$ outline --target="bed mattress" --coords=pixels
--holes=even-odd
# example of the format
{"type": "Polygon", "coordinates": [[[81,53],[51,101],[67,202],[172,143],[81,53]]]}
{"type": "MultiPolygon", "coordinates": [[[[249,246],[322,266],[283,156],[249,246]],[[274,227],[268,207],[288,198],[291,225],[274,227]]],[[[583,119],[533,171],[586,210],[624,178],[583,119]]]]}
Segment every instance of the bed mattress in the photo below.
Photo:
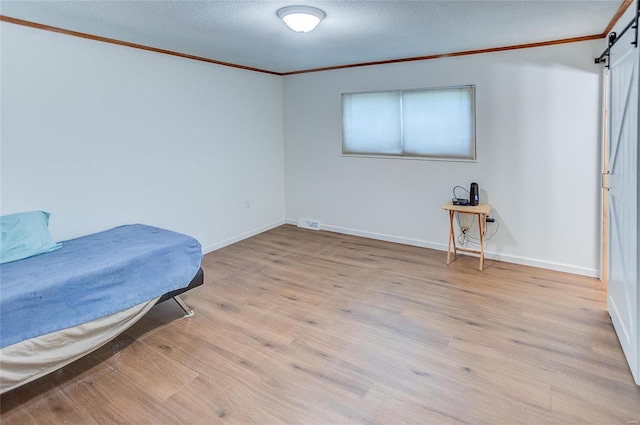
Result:
{"type": "Polygon", "coordinates": [[[0,349],[25,340],[75,326],[119,312],[156,298],[168,292],[187,286],[199,269],[202,257],[201,247],[198,241],[186,235],[144,225],[137,224],[118,227],[107,231],[63,242],[63,247],[55,251],[15,262],[3,264],[0,268],[0,349]]]}

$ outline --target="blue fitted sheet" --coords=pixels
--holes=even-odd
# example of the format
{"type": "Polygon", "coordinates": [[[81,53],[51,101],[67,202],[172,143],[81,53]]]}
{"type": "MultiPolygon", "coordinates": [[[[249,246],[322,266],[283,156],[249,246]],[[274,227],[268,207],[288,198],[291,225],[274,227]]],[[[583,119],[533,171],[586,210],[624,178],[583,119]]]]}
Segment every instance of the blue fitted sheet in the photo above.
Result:
{"type": "Polygon", "coordinates": [[[63,247],[55,251],[10,263],[0,265],[0,348],[31,338],[77,325],[118,312],[176,289],[186,287],[197,272],[201,263],[202,255],[200,243],[190,236],[150,226],[137,224],[125,226],[63,242],[63,247]]]}

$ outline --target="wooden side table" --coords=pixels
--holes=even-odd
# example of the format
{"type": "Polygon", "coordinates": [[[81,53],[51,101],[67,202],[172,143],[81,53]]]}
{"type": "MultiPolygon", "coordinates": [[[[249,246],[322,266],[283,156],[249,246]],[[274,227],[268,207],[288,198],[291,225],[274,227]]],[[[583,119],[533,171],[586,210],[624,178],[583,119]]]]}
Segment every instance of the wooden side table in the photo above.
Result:
{"type": "Polygon", "coordinates": [[[447,258],[447,266],[451,262],[450,258],[451,254],[451,246],[453,245],[454,260],[457,259],[457,251],[462,251],[480,254],[480,261],[479,270],[482,271],[484,263],[484,245],[487,225],[486,224],[486,219],[492,208],[490,204],[480,204],[476,206],[465,206],[453,205],[451,200],[441,207],[449,212],[450,224],[447,258]],[[463,214],[472,214],[477,216],[478,220],[480,239],[480,249],[474,249],[459,247],[456,246],[454,226],[454,216],[455,212],[463,214]]]}

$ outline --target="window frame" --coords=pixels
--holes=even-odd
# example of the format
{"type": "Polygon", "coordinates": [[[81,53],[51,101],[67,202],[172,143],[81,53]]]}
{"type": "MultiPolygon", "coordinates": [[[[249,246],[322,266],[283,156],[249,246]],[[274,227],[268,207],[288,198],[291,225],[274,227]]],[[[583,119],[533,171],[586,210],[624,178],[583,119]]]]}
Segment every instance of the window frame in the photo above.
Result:
{"type": "MultiPolygon", "coordinates": [[[[341,157],[367,158],[382,159],[395,159],[452,162],[464,162],[477,163],[477,157],[476,102],[476,84],[464,84],[462,85],[438,86],[421,88],[403,89],[398,89],[378,91],[345,92],[341,94],[341,157]],[[399,93],[401,99],[403,93],[416,92],[422,92],[452,89],[459,89],[462,88],[469,88],[471,95],[471,142],[472,158],[451,156],[422,155],[410,154],[405,153],[404,148],[404,140],[401,139],[402,153],[398,154],[393,154],[383,153],[379,154],[371,153],[357,153],[345,152],[345,121],[344,117],[345,109],[345,95],[371,94],[394,93],[399,93]]],[[[400,132],[403,138],[402,117],[398,124],[400,127],[400,132]]]]}

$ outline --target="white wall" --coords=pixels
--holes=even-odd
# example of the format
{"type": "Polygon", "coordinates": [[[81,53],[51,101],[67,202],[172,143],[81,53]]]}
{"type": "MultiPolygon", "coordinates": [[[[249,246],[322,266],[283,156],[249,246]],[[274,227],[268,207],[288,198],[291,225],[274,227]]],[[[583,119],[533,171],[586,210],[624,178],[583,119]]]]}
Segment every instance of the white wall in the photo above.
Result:
{"type": "MultiPolygon", "coordinates": [[[[622,32],[622,31],[629,23],[634,17],[636,12],[636,6],[633,1],[627,8],[625,12],[618,20],[615,24],[611,31],[616,32],[619,36],[622,32]]],[[[607,39],[603,39],[601,43],[601,50],[607,49],[608,44],[607,39]]],[[[634,31],[634,29],[630,27],[629,31],[634,31]]]]}
{"type": "Polygon", "coordinates": [[[141,222],[192,234],[208,251],[299,216],[321,220],[324,228],[442,249],[446,248],[447,216],[439,207],[451,197],[451,187],[478,181],[483,202],[492,203],[501,228],[487,246],[494,258],[596,276],[599,260],[599,87],[601,66],[592,64],[604,45],[598,41],[471,56],[288,76],[283,78],[91,41],[0,22],[1,45],[0,180],[0,214],[39,209],[52,212],[51,229],[55,239],[62,240],[126,223],[141,222]],[[451,85],[476,84],[478,162],[466,163],[341,157],[340,93],[451,85]]]}
{"type": "Polygon", "coordinates": [[[282,78],[77,38],[1,22],[1,195],[0,210],[1,214],[40,209],[52,212],[50,226],[54,239],[62,240],[123,224],[139,222],[183,232],[197,237],[207,251],[284,222],[282,78]]]}
{"type": "MultiPolygon", "coordinates": [[[[599,267],[599,210],[600,66],[594,65],[594,58],[602,52],[602,42],[594,41],[487,54],[286,76],[284,86],[286,216],[291,222],[301,217],[318,219],[326,229],[446,250],[449,217],[440,207],[452,196],[452,186],[479,182],[482,201],[493,205],[493,213],[500,223],[499,231],[488,243],[489,256],[509,261],[595,276],[599,267]],[[341,157],[341,93],[454,85],[476,84],[477,140],[478,161],[473,163],[341,157]]],[[[495,229],[496,224],[489,224],[489,234],[495,229]]]]}

